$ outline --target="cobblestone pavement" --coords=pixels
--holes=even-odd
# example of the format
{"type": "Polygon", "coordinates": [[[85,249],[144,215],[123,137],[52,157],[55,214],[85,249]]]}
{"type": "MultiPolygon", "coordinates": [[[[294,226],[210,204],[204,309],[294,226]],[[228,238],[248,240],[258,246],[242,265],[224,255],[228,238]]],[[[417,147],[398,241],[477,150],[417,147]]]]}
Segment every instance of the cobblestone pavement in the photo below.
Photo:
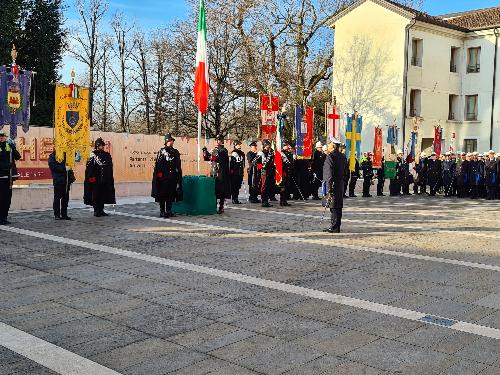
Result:
{"type": "Polygon", "coordinates": [[[110,209],[111,217],[95,219],[87,209],[71,209],[72,222],[54,222],[50,211],[14,213],[11,227],[0,227],[0,374],[187,374],[299,374],[500,374],[500,203],[423,197],[389,198],[347,199],[342,234],[328,235],[320,231],[327,223],[321,219],[324,211],[316,201],[296,202],[289,208],[274,207],[265,211],[258,205],[230,206],[222,216],[159,218],[155,203],[122,204],[110,209]]]}

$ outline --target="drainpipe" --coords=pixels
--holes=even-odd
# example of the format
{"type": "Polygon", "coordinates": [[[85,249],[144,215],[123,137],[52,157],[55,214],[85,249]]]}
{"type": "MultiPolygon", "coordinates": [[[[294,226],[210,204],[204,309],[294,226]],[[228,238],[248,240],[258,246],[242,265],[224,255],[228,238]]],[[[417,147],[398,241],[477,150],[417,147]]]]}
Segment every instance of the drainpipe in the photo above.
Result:
{"type": "Polygon", "coordinates": [[[495,100],[496,82],[497,60],[498,48],[498,44],[500,32],[497,28],[494,29],[495,39],[495,48],[494,59],[493,82],[492,101],[491,112],[490,135],[490,149],[493,149],[493,141],[494,119],[495,100]]]}
{"type": "Polygon", "coordinates": [[[407,101],[408,81],[409,59],[408,52],[409,54],[410,34],[410,29],[416,24],[417,20],[413,19],[412,23],[407,25],[405,29],[406,33],[405,34],[405,61],[404,72],[403,95],[403,102],[402,125],[402,139],[403,141],[402,146],[403,152],[405,147],[406,123],[407,101]]]}

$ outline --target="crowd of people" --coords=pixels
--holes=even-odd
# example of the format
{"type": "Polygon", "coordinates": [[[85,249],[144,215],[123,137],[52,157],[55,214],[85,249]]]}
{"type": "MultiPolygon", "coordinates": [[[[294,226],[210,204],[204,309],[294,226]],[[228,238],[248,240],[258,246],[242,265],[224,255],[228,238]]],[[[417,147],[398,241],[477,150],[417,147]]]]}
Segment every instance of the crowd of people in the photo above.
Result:
{"type": "MultiPolygon", "coordinates": [[[[345,145],[332,138],[327,146],[317,142],[311,159],[297,158],[292,142],[284,140],[280,152],[274,152],[270,140],[264,140],[259,151],[256,141],[249,144],[250,150],[245,154],[242,150],[242,142],[237,140],[231,143],[233,147],[230,152],[224,145],[224,137],[218,135],[216,147],[211,150],[203,148],[203,158],[211,164],[210,174],[215,180],[215,193],[218,213],[223,214],[226,200],[231,200],[233,204],[241,204],[239,198],[246,171],[248,180],[248,203],[261,204],[263,208],[272,207],[272,202],[279,202],[279,206],[290,206],[290,200],[324,199],[330,197],[334,205],[328,207],[332,210],[332,231],[340,230],[341,212],[344,198],[355,198],[358,179],[363,179],[362,187],[363,197],[371,197],[372,185],[376,185],[376,196],[385,196],[386,174],[383,162],[381,168],[373,168],[372,153],[364,153],[360,159],[355,160],[354,170],[350,171],[345,145]]],[[[434,152],[428,157],[423,151],[417,163],[409,163],[401,151],[397,151],[395,172],[389,182],[389,194],[393,196],[419,194],[433,196],[442,193],[445,197],[500,199],[500,155],[491,151],[482,155],[478,153],[446,153],[439,158],[434,152]]],[[[175,216],[172,210],[173,202],[183,200],[181,154],[174,147],[175,139],[167,133],[164,146],[158,151],[153,171],[151,194],[159,204],[161,217],[167,218],[175,216]]],[[[86,164],[84,187],[84,203],[94,207],[94,216],[99,217],[108,215],[104,210],[105,204],[116,204],[112,156],[104,150],[105,142],[100,138],[95,141],[95,148],[86,164]]],[[[7,217],[11,202],[13,182],[18,178],[16,163],[20,156],[13,141],[7,139],[5,132],[0,132],[0,224],[8,224],[7,217]]],[[[54,193],[53,211],[56,220],[71,220],[67,210],[71,185],[75,180],[74,172],[66,165],[65,160],[57,161],[55,149],[47,161],[53,177],[54,193]]]]}

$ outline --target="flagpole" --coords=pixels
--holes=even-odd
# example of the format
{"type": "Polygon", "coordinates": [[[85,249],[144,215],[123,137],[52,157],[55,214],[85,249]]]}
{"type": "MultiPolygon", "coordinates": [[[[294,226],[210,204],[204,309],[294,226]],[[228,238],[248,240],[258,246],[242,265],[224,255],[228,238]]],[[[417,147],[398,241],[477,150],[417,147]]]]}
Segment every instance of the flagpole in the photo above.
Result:
{"type": "Polygon", "coordinates": [[[201,173],[201,168],[200,164],[201,160],[201,135],[202,119],[202,115],[201,111],[198,111],[198,132],[197,136],[198,140],[197,147],[197,167],[198,175],[202,174],[201,173]]]}

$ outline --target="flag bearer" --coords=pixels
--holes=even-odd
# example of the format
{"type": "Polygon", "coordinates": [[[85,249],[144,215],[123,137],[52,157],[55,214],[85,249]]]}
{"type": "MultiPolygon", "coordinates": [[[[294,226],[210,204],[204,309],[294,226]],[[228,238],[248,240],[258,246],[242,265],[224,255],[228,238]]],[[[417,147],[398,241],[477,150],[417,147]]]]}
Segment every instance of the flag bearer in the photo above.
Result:
{"type": "Polygon", "coordinates": [[[230,176],[231,186],[232,204],[242,204],[239,200],[239,192],[241,188],[243,180],[245,165],[245,155],[243,151],[241,151],[242,146],[242,142],[238,140],[233,141],[234,149],[231,154],[230,161],[230,176]]]}
{"type": "Polygon", "coordinates": [[[49,156],[48,163],[53,179],[54,194],[53,205],[53,209],[55,220],[71,220],[67,213],[69,198],[69,196],[71,185],[75,180],[74,172],[66,164],[66,158],[59,163],[56,158],[56,151],[54,150],[49,156]]]}
{"type": "Polygon", "coordinates": [[[268,140],[264,140],[262,151],[258,153],[256,158],[253,160],[253,164],[255,165],[257,172],[253,180],[254,184],[253,188],[258,189],[261,193],[262,203],[262,207],[273,207],[269,202],[270,198],[275,194],[276,188],[275,172],[274,153],[271,147],[271,142],[268,140]]]}
{"type": "Polygon", "coordinates": [[[260,200],[258,198],[259,190],[254,188],[256,184],[254,181],[258,173],[255,166],[253,162],[257,155],[257,143],[254,141],[250,143],[250,151],[248,151],[246,157],[247,157],[248,169],[247,171],[248,175],[249,199],[249,203],[260,203],[260,200]]]}
{"type": "Polygon", "coordinates": [[[7,219],[12,197],[12,189],[13,183],[18,177],[15,161],[21,159],[21,156],[17,150],[14,141],[11,140],[7,141],[7,135],[4,131],[0,131],[0,225],[6,225],[11,223],[7,219]]]}
{"type": "Polygon", "coordinates": [[[373,170],[373,166],[371,158],[372,158],[372,154],[368,153],[366,157],[361,164],[361,169],[363,173],[363,197],[373,197],[370,193],[370,188],[372,180],[374,175],[373,170]]]}
{"type": "Polygon", "coordinates": [[[217,145],[210,153],[205,146],[203,150],[204,161],[211,161],[211,176],[215,178],[215,191],[216,197],[219,201],[219,206],[217,211],[218,215],[224,213],[224,207],[225,199],[231,198],[229,167],[229,155],[228,151],[224,146],[224,138],[221,134],[216,137],[217,145]]]}

